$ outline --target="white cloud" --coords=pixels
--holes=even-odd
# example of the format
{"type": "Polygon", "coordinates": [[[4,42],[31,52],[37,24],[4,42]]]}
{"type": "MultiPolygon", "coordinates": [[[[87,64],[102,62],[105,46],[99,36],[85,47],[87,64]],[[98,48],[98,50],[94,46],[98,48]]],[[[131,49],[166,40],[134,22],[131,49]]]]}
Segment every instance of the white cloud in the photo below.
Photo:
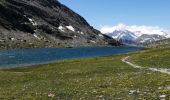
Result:
{"type": "Polygon", "coordinates": [[[113,27],[108,26],[104,26],[99,30],[104,34],[111,33],[117,30],[118,31],[122,30],[121,31],[127,30],[130,31],[137,34],[134,34],[138,36],[139,36],[143,34],[156,34],[163,35],[169,37],[170,37],[170,31],[159,27],[157,26],[143,26],[145,25],[141,26],[135,25],[128,26],[124,24],[121,23],[116,26],[111,26],[113,27]]]}

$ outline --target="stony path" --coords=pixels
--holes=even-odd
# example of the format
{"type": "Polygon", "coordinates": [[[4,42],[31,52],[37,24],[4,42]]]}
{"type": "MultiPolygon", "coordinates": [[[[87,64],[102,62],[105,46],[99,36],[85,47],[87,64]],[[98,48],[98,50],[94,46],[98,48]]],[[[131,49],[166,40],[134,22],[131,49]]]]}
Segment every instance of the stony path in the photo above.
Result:
{"type": "MultiPolygon", "coordinates": [[[[134,68],[139,68],[140,69],[145,68],[141,66],[139,66],[128,61],[128,60],[130,56],[125,57],[122,59],[122,62],[126,63],[134,68]]],[[[149,70],[151,70],[151,71],[156,71],[156,72],[166,73],[167,74],[170,75],[170,69],[166,69],[166,68],[148,68],[149,70]]],[[[146,67],[145,67],[146,68],[146,67]]]]}

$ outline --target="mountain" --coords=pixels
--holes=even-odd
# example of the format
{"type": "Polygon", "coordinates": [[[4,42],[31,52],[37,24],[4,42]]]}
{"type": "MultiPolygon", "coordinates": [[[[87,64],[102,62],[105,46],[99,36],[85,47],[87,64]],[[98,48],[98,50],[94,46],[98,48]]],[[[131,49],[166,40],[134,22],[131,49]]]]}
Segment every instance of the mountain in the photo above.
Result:
{"type": "Polygon", "coordinates": [[[148,43],[160,40],[166,39],[166,37],[162,35],[154,34],[149,34],[151,35],[145,34],[142,35],[136,39],[136,42],[139,43],[143,44],[144,43],[148,43]]]}
{"type": "Polygon", "coordinates": [[[117,30],[111,33],[107,33],[107,35],[113,38],[114,39],[115,39],[123,44],[128,45],[140,45],[144,43],[148,43],[164,39],[166,39],[166,37],[162,35],[156,34],[143,34],[139,36],[139,35],[136,34],[142,34],[138,32],[138,33],[127,31],[129,30],[125,30],[119,31],[121,30],[117,30]]]}
{"type": "Polygon", "coordinates": [[[116,40],[121,42],[122,43],[127,45],[134,44],[135,44],[135,41],[137,37],[135,34],[127,30],[121,31],[118,30],[117,32],[117,30],[111,33],[106,34],[114,39],[116,39],[116,40]]]}
{"type": "Polygon", "coordinates": [[[99,31],[90,26],[85,19],[67,7],[56,0],[1,0],[0,3],[0,48],[2,49],[19,48],[40,47],[68,47],[89,46],[107,45],[111,44],[114,45],[118,43],[114,40],[104,35],[99,31]]]}
{"type": "Polygon", "coordinates": [[[109,28],[107,26],[106,28],[102,28],[101,31],[102,33],[107,35],[113,38],[114,39],[115,39],[123,44],[128,45],[138,45],[138,46],[143,44],[144,43],[148,43],[160,40],[165,39],[169,37],[169,34],[163,30],[156,27],[155,29],[155,27],[139,26],[127,26],[123,24],[118,24],[120,25],[109,28]]]}
{"type": "Polygon", "coordinates": [[[166,38],[168,39],[165,39],[153,42],[149,43],[144,43],[143,45],[144,47],[153,48],[170,48],[170,38],[166,38]]]}

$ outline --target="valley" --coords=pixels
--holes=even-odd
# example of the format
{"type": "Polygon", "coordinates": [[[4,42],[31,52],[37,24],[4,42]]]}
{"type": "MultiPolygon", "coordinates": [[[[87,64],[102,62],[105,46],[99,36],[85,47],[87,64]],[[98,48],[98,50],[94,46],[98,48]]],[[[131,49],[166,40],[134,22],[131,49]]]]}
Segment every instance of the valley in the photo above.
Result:
{"type": "Polygon", "coordinates": [[[166,0],[164,2],[152,0],[144,0],[131,3],[128,0],[121,2],[121,0],[109,0],[105,6],[106,2],[101,0],[94,0],[89,3],[85,0],[72,1],[66,0],[1,0],[0,3],[0,100],[170,100],[170,31],[163,28],[168,28],[169,12],[164,12],[169,6],[166,0]],[[128,25],[120,23],[121,21],[125,21],[128,25]],[[115,26],[109,26],[117,23],[119,24],[115,26]],[[90,24],[84,19],[86,18],[90,23],[90,24]],[[67,3],[68,7],[63,4],[67,3]],[[75,11],[71,10],[72,7],[75,11]]]}

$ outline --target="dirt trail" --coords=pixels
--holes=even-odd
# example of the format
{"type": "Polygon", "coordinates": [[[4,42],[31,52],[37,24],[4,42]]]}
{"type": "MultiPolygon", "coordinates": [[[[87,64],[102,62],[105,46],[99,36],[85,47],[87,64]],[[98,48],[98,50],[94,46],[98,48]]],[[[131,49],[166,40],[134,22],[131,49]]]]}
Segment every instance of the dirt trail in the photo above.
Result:
{"type": "MultiPolygon", "coordinates": [[[[126,63],[134,68],[140,68],[138,69],[147,68],[145,67],[139,66],[128,61],[130,60],[127,60],[131,57],[129,56],[125,57],[122,59],[122,62],[126,63]]],[[[170,75],[170,69],[162,68],[148,68],[149,70],[158,72],[165,73],[169,75],[170,75]]]]}

